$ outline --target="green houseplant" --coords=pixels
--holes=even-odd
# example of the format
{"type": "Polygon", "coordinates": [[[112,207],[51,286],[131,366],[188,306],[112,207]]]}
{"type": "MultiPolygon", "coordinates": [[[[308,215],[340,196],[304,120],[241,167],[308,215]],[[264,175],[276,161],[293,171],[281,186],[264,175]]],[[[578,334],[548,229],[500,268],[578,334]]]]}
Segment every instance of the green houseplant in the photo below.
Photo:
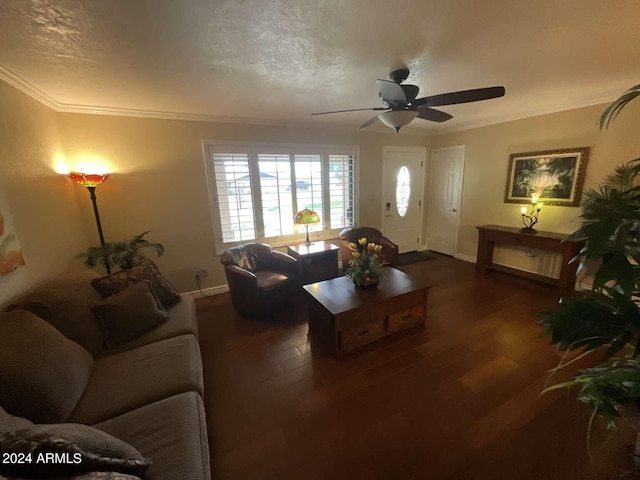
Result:
{"type": "Polygon", "coordinates": [[[103,246],[91,247],[85,252],[78,256],[84,258],[84,264],[89,268],[94,268],[100,265],[106,267],[107,264],[117,266],[122,270],[126,270],[130,269],[139,261],[147,257],[140,251],[143,249],[153,249],[159,257],[164,253],[164,246],[158,243],[151,243],[143,237],[150,231],[146,231],[128,240],[105,243],[103,246]]]}
{"type": "MultiPolygon", "coordinates": [[[[612,427],[620,417],[631,420],[635,427],[640,429],[640,358],[640,188],[640,158],[617,167],[598,188],[586,192],[581,214],[582,226],[568,238],[586,238],[587,242],[581,254],[583,266],[596,265],[591,289],[577,296],[562,298],[560,310],[543,312],[540,324],[544,326],[544,334],[551,336],[551,343],[557,345],[560,350],[568,352],[581,349],[580,355],[569,361],[564,357],[554,372],[587,355],[600,355],[600,362],[596,367],[579,370],[571,380],[548,387],[545,391],[563,388],[579,387],[579,400],[590,406],[592,413],[589,426],[596,417],[604,417],[612,427]]],[[[606,127],[629,101],[640,95],[640,84],[625,93],[604,111],[600,120],[601,129],[606,127]]]]}

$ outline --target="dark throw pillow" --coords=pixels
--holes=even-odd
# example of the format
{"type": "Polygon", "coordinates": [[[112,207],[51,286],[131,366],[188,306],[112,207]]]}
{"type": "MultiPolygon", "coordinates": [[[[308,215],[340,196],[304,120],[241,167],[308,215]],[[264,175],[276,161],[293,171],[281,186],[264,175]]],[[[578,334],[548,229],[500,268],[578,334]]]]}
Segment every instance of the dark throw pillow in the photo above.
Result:
{"type": "Polygon", "coordinates": [[[0,403],[8,413],[26,418],[37,423],[55,423],[65,421],[74,409],[85,389],[92,371],[94,361],[92,356],[78,344],[68,339],[47,322],[27,310],[15,310],[10,312],[0,313],[0,403]]]}
{"type": "Polygon", "coordinates": [[[0,451],[18,455],[29,461],[0,463],[0,474],[19,477],[40,478],[50,478],[63,475],[74,475],[97,471],[116,472],[141,476],[147,469],[151,462],[143,457],[134,447],[106,433],[86,425],[69,423],[65,424],[37,425],[12,432],[0,432],[0,451]]]}
{"type": "Polygon", "coordinates": [[[138,263],[130,270],[123,270],[101,278],[93,279],[91,284],[100,294],[104,298],[111,296],[133,285],[144,281],[148,281],[160,300],[164,308],[169,308],[180,301],[180,296],[176,289],[173,287],[159,271],[156,265],[148,259],[144,259],[138,263]]]}
{"type": "Polygon", "coordinates": [[[93,306],[92,309],[102,329],[108,347],[125,343],[134,339],[146,332],[169,320],[168,315],[148,281],[143,281],[108,297],[102,302],[93,306]]]}

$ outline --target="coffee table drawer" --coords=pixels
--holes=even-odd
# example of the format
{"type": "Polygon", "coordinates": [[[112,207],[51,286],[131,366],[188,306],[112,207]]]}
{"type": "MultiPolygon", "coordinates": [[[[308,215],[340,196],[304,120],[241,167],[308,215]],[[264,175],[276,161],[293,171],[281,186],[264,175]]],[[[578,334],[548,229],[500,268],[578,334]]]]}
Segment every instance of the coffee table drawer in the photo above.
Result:
{"type": "Polygon", "coordinates": [[[389,333],[398,331],[420,325],[424,322],[424,305],[421,305],[396,313],[388,315],[388,329],[389,333]]]}
{"type": "Polygon", "coordinates": [[[369,343],[381,338],[385,335],[385,323],[383,318],[369,323],[360,325],[356,328],[348,329],[340,332],[340,350],[344,352],[365,344],[369,343]]]}

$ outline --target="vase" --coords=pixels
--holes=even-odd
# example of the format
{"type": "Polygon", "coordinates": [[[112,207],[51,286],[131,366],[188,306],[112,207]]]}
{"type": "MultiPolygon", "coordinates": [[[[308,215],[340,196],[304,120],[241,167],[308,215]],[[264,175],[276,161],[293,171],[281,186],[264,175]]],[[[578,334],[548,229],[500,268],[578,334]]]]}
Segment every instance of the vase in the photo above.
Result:
{"type": "Polygon", "coordinates": [[[379,278],[377,277],[368,277],[363,282],[357,283],[354,279],[354,285],[358,288],[363,288],[361,289],[376,287],[379,283],[379,278]]]}

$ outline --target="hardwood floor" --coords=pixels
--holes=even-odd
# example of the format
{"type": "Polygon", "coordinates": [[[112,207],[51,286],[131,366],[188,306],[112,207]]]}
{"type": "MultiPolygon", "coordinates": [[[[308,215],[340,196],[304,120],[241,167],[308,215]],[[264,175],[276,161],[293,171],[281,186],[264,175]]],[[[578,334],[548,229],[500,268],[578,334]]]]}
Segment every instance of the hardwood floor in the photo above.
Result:
{"type": "Polygon", "coordinates": [[[594,457],[593,468],[588,459],[586,436],[589,411],[577,401],[575,393],[553,392],[540,396],[549,371],[561,357],[535,323],[541,310],[557,307],[558,296],[551,287],[495,271],[480,280],[474,276],[474,265],[442,256],[435,260],[399,267],[406,273],[424,278],[430,285],[426,329],[402,333],[336,360],[324,346],[307,337],[306,304],[302,294],[284,311],[261,320],[246,319],[235,313],[227,294],[197,300],[213,477],[219,480],[258,479],[612,479],[627,469],[626,447],[635,438],[630,426],[612,432],[596,421],[592,430],[591,449],[594,457]]]}

